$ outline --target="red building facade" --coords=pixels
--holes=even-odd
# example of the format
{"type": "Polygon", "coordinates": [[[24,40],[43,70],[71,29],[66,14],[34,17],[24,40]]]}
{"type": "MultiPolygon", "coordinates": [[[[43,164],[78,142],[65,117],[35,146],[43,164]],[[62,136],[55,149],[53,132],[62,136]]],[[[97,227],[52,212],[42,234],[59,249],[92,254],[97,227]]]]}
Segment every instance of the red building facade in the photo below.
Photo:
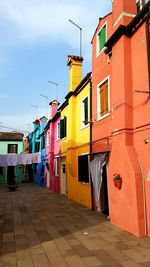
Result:
{"type": "Polygon", "coordinates": [[[92,141],[92,154],[107,152],[108,159],[104,177],[105,183],[105,189],[103,193],[103,200],[100,199],[100,207],[108,201],[108,206],[107,213],[110,217],[110,222],[138,236],[150,235],[150,84],[150,72],[150,56],[149,52],[150,46],[150,20],[149,11],[150,1],[145,1],[144,5],[139,8],[139,1],[133,0],[112,0],[112,12],[105,17],[100,19],[92,40],[92,141]],[[119,191],[114,185],[113,180],[115,173],[119,173],[122,178],[122,187],[119,191]]]}

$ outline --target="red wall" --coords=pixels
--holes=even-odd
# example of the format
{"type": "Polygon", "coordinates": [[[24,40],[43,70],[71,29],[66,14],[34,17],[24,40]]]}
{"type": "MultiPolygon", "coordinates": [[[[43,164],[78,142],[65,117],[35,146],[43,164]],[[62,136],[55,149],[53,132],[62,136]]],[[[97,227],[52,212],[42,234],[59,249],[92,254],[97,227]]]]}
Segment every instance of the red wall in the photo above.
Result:
{"type": "Polygon", "coordinates": [[[145,28],[145,23],[137,29],[131,37],[123,36],[115,43],[112,49],[112,54],[109,65],[107,62],[107,57],[103,52],[96,58],[96,34],[107,19],[108,37],[113,33],[112,23],[113,17],[111,14],[100,21],[92,42],[92,94],[92,104],[93,108],[92,115],[92,153],[110,151],[108,166],[108,191],[110,214],[110,219],[112,223],[138,236],[150,235],[150,124],[149,120],[150,116],[150,99],[148,99],[148,94],[140,93],[136,93],[135,90],[148,91],[148,67],[145,28]],[[107,118],[97,121],[97,96],[96,87],[108,74],[110,78],[110,92],[111,114],[107,118]],[[113,183],[113,173],[120,173],[123,179],[122,190],[117,190],[113,183]],[[145,145],[145,140],[149,140],[145,145]]]}

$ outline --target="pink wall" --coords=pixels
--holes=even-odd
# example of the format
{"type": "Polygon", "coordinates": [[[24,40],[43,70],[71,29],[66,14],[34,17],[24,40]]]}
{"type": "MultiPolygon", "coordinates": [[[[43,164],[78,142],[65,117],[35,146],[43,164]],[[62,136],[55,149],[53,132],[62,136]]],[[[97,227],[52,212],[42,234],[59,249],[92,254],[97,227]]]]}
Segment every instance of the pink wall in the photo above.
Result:
{"type": "Polygon", "coordinates": [[[61,141],[57,140],[57,125],[60,120],[60,116],[58,115],[55,120],[55,118],[56,112],[57,114],[58,104],[54,105],[51,101],[50,109],[51,121],[50,120],[49,126],[46,131],[47,136],[48,138],[48,132],[50,133],[49,144],[48,146],[48,142],[47,140],[46,153],[46,160],[48,164],[47,173],[47,185],[50,189],[51,191],[55,192],[59,192],[60,190],[60,180],[59,176],[56,176],[55,173],[55,157],[59,155],[60,149],[60,142],[61,141]]]}

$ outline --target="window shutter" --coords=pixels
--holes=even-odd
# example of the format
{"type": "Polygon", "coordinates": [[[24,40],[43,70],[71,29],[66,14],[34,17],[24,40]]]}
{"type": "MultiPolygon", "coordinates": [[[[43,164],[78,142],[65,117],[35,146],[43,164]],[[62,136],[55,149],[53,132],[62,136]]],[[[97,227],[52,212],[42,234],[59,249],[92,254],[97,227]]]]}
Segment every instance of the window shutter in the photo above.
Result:
{"type": "Polygon", "coordinates": [[[99,45],[100,51],[103,49],[106,42],[106,25],[104,25],[104,26],[100,32],[99,37],[99,45]]]}
{"type": "Polygon", "coordinates": [[[105,84],[105,90],[104,88],[105,96],[104,106],[105,114],[109,113],[108,112],[108,80],[105,84]]]}
{"type": "Polygon", "coordinates": [[[63,128],[64,122],[63,118],[61,121],[60,119],[60,139],[64,138],[63,137],[64,127],[63,128]]]}
{"type": "Polygon", "coordinates": [[[66,137],[66,129],[67,119],[65,115],[64,118],[65,119],[60,120],[60,139],[64,139],[62,138],[66,137]]]}
{"type": "Polygon", "coordinates": [[[64,120],[64,137],[66,137],[66,131],[67,123],[67,119],[65,115],[64,120]]]}
{"type": "Polygon", "coordinates": [[[108,81],[105,82],[105,83],[100,86],[100,108],[101,108],[100,112],[100,116],[102,116],[108,113],[108,81]]]}
{"type": "Polygon", "coordinates": [[[84,104],[84,120],[85,126],[88,122],[88,97],[86,97],[83,102],[84,104]]]}

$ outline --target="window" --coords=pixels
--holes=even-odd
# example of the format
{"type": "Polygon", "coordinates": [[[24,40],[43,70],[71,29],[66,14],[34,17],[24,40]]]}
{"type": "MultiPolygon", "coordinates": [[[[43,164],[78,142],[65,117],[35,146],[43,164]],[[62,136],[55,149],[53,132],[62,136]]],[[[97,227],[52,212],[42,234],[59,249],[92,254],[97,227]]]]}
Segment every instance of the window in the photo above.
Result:
{"type": "Polygon", "coordinates": [[[109,80],[107,77],[103,82],[98,85],[97,90],[97,118],[100,119],[103,117],[107,116],[110,112],[110,104],[109,87],[109,80]]]}
{"type": "Polygon", "coordinates": [[[80,182],[89,183],[89,178],[88,163],[88,155],[80,155],[82,156],[78,156],[78,181],[80,182]]]}
{"type": "Polygon", "coordinates": [[[35,152],[39,152],[40,148],[40,142],[35,142],[35,152]]]}
{"type": "Polygon", "coordinates": [[[55,163],[55,176],[59,176],[59,169],[60,165],[59,162],[60,164],[59,158],[56,158],[55,163]]]}
{"type": "Polygon", "coordinates": [[[81,118],[82,122],[81,123],[82,128],[83,127],[87,125],[88,123],[88,97],[86,97],[82,102],[82,108],[81,113],[82,111],[81,118]]]}
{"type": "Polygon", "coordinates": [[[57,138],[59,141],[60,137],[60,122],[58,122],[57,125],[57,138]]]}
{"type": "Polygon", "coordinates": [[[44,149],[45,149],[45,136],[42,136],[41,141],[41,148],[44,149]]]}
{"type": "Polygon", "coordinates": [[[60,120],[60,139],[62,139],[66,137],[66,127],[67,119],[64,115],[64,119],[60,120]]]}
{"type": "Polygon", "coordinates": [[[3,167],[0,167],[0,175],[3,176],[3,167]]]}
{"type": "Polygon", "coordinates": [[[51,144],[50,143],[50,132],[47,132],[47,145],[51,144]]]}
{"type": "Polygon", "coordinates": [[[16,153],[17,155],[18,151],[18,144],[8,144],[8,153],[16,153]]]}
{"type": "Polygon", "coordinates": [[[137,12],[141,12],[140,11],[144,6],[145,5],[147,4],[149,0],[136,0],[137,10],[137,12]]]}
{"type": "Polygon", "coordinates": [[[106,24],[104,25],[103,26],[100,30],[97,35],[97,55],[103,50],[106,42],[106,24]]]}

